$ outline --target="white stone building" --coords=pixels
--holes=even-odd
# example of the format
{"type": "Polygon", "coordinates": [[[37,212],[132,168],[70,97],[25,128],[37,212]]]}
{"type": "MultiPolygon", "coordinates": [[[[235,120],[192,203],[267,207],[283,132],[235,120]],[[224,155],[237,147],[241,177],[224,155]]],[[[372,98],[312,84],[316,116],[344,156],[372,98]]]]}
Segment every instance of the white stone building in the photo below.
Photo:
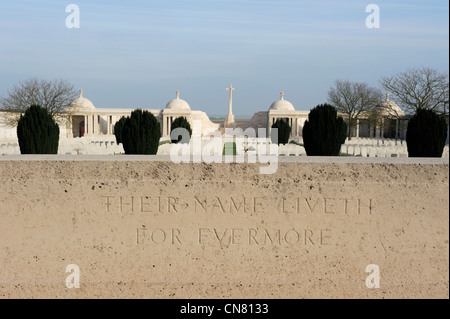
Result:
{"type": "MultiPolygon", "coordinates": [[[[125,116],[129,116],[134,109],[96,108],[93,103],[82,95],[82,90],[80,90],[80,97],[74,100],[71,105],[67,110],[70,116],[66,130],[65,138],[76,138],[97,136],[114,135],[114,127],[115,123],[125,116]]],[[[170,137],[171,125],[177,117],[186,117],[191,124],[194,120],[202,121],[202,129],[219,129],[219,125],[212,123],[204,111],[192,111],[188,103],[180,98],[179,90],[176,92],[176,98],[168,102],[164,109],[145,109],[154,115],[161,125],[161,134],[163,138],[170,137]]]]}
{"type": "MultiPolygon", "coordinates": [[[[230,84],[228,88],[229,94],[228,114],[225,120],[220,122],[212,122],[204,111],[192,110],[188,103],[180,97],[179,91],[176,92],[176,98],[168,102],[163,109],[146,109],[153,114],[160,123],[162,139],[166,140],[170,139],[171,125],[175,119],[182,116],[187,118],[191,125],[196,121],[201,121],[201,131],[194,131],[193,135],[202,136],[207,132],[220,130],[223,134],[225,128],[240,128],[244,130],[252,127],[257,133],[260,128],[266,129],[266,135],[270,135],[271,128],[277,119],[283,119],[292,127],[291,138],[301,140],[303,127],[310,111],[297,111],[293,104],[286,100],[282,91],[280,99],[272,103],[268,110],[255,113],[251,119],[235,119],[232,108],[232,93],[234,89],[230,84]]],[[[60,147],[63,154],[69,153],[82,148],[83,145],[91,145],[86,147],[84,153],[102,154],[103,150],[99,148],[109,148],[108,154],[121,150],[115,145],[114,129],[115,123],[125,116],[129,116],[134,109],[96,108],[93,102],[83,96],[84,91],[80,90],[80,96],[72,102],[66,110],[69,115],[66,123],[60,126],[60,147]]],[[[384,138],[405,139],[407,121],[402,110],[393,102],[389,98],[388,93],[386,99],[379,107],[379,116],[376,122],[367,117],[361,116],[351,135],[357,138],[384,138]]],[[[5,117],[5,113],[0,112],[0,154],[19,153],[16,128],[7,127],[1,119],[5,117]]]]}

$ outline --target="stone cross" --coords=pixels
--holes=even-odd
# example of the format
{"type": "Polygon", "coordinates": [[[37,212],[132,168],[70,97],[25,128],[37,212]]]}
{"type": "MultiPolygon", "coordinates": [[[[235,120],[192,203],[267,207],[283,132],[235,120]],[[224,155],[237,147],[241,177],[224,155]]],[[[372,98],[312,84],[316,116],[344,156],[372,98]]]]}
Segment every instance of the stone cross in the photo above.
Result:
{"type": "Polygon", "coordinates": [[[284,100],[284,91],[282,91],[281,94],[281,100],[284,100]]]}
{"type": "Polygon", "coordinates": [[[83,91],[83,89],[80,89],[79,91],[80,97],[82,97],[83,91]]]}
{"type": "Polygon", "coordinates": [[[176,99],[179,99],[180,93],[178,89],[176,92],[176,99]]]}
{"type": "Polygon", "coordinates": [[[227,113],[232,114],[232,91],[236,90],[235,89],[235,87],[234,89],[230,83],[229,86],[229,87],[225,89],[228,91],[229,91],[229,112],[227,113]]]}
{"type": "Polygon", "coordinates": [[[230,124],[234,122],[234,117],[232,111],[232,91],[236,90],[234,89],[230,83],[229,86],[226,90],[229,91],[229,109],[227,118],[226,123],[226,124],[230,124]]]}

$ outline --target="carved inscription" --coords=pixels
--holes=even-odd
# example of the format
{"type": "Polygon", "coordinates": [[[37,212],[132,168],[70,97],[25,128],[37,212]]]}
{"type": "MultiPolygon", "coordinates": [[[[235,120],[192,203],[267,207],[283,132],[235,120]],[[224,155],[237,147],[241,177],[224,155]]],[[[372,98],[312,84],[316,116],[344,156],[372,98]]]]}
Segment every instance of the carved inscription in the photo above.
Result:
{"type": "Polygon", "coordinates": [[[164,244],[169,245],[182,245],[186,243],[204,245],[216,245],[225,248],[232,246],[240,246],[244,245],[255,246],[319,246],[331,244],[331,231],[327,229],[314,230],[293,228],[289,229],[248,228],[198,228],[195,234],[192,232],[182,231],[177,228],[168,229],[154,228],[153,229],[142,226],[136,230],[136,242],[141,245],[146,244],[160,245],[164,244]]]}
{"type": "Polygon", "coordinates": [[[373,203],[372,199],[350,199],[328,198],[298,198],[291,200],[283,198],[282,201],[282,212],[285,214],[316,214],[333,215],[337,214],[350,215],[358,215],[365,214],[371,215],[373,211],[373,203]]]}
{"type": "MultiPolygon", "coordinates": [[[[314,198],[310,197],[282,198],[275,199],[263,197],[229,196],[209,196],[196,195],[192,197],[132,195],[134,196],[102,196],[102,204],[106,213],[132,214],[137,215],[141,214],[183,216],[183,214],[208,215],[228,214],[236,216],[250,216],[268,214],[272,215],[277,214],[279,219],[297,216],[305,216],[329,219],[335,216],[353,216],[360,215],[369,216],[374,213],[374,201],[369,198],[314,198]]],[[[218,225],[193,226],[184,228],[163,228],[142,226],[136,229],[136,244],[141,245],[192,245],[215,246],[223,248],[243,246],[251,246],[255,247],[266,246],[323,246],[332,244],[332,232],[328,229],[312,229],[307,225],[302,225],[303,229],[292,227],[286,229],[261,226],[252,228],[222,228],[218,225]]]]}
{"type": "Polygon", "coordinates": [[[106,213],[118,213],[127,214],[132,213],[177,214],[194,213],[199,214],[203,213],[208,214],[257,214],[274,213],[274,206],[278,212],[284,214],[292,214],[309,215],[313,214],[334,215],[371,215],[375,207],[372,199],[321,198],[303,198],[301,197],[289,199],[284,198],[272,200],[262,197],[209,197],[197,195],[191,198],[181,198],[173,196],[139,196],[102,196],[102,204],[106,213]]]}

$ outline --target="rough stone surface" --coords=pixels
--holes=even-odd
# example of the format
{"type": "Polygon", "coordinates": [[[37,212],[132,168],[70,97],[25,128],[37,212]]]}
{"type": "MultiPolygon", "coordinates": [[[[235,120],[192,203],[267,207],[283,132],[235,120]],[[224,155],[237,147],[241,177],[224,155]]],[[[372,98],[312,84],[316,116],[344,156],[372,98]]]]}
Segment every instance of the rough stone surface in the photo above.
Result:
{"type": "Polygon", "coordinates": [[[275,175],[259,175],[259,164],[174,164],[157,157],[85,157],[0,157],[0,298],[361,298],[449,298],[449,161],[396,158],[383,160],[320,158],[286,159],[281,162],[275,175]],[[81,289],[66,289],[66,267],[69,263],[79,265],[81,272],[81,289]],[[381,289],[368,289],[365,284],[368,264],[378,264],[381,274],[381,289]]]}

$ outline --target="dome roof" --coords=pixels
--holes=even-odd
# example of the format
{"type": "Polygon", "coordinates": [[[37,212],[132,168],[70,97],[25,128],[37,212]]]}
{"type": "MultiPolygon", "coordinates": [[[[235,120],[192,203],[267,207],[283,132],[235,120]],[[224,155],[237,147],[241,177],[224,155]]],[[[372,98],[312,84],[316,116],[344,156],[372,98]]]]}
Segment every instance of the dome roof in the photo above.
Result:
{"type": "Polygon", "coordinates": [[[295,111],[293,104],[286,100],[284,100],[284,92],[281,92],[281,96],[280,100],[276,101],[271,105],[269,110],[274,111],[295,111]]]}
{"type": "Polygon", "coordinates": [[[71,102],[70,106],[74,108],[81,109],[85,109],[90,110],[95,109],[95,107],[93,103],[88,99],[83,97],[82,92],[83,94],[83,90],[81,88],[79,91],[80,95],[79,98],[76,99],[71,102]]]}
{"type": "Polygon", "coordinates": [[[401,109],[395,102],[391,101],[390,102],[389,93],[387,93],[386,96],[386,100],[380,103],[379,107],[378,108],[383,116],[397,117],[401,117],[405,115],[405,113],[401,109]]]}
{"type": "Polygon", "coordinates": [[[177,91],[176,94],[176,99],[174,99],[168,102],[165,108],[165,109],[169,110],[186,111],[191,111],[191,109],[189,105],[186,101],[179,98],[179,91],[177,91]]]}

